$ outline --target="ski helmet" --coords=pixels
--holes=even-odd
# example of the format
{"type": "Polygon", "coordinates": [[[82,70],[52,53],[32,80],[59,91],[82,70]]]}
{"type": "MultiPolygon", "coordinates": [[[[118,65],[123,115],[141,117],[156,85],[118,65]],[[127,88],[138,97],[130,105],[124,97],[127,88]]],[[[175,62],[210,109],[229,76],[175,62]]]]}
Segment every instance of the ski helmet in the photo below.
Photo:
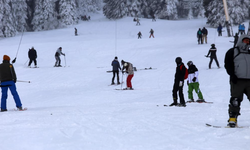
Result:
{"type": "Polygon", "coordinates": [[[193,64],[193,62],[192,61],[188,61],[187,65],[189,66],[193,64]]]}
{"type": "Polygon", "coordinates": [[[182,63],[182,58],[181,57],[177,57],[175,60],[176,63],[178,64],[182,63]]]}

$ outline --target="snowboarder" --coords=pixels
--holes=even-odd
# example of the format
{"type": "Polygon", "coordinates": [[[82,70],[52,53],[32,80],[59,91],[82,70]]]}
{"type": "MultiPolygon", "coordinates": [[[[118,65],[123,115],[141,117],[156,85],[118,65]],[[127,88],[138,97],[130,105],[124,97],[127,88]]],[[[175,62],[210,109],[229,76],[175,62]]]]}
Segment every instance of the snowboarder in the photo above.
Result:
{"type": "Polygon", "coordinates": [[[223,28],[221,24],[220,23],[217,29],[218,35],[218,36],[222,36],[222,28],[223,28]]]}
{"type": "Polygon", "coordinates": [[[112,61],[111,66],[113,66],[112,72],[113,72],[112,82],[111,85],[116,84],[114,83],[115,75],[116,73],[117,77],[117,84],[120,84],[119,79],[119,70],[121,70],[120,64],[118,60],[118,57],[114,57],[116,58],[112,61]]]}
{"type": "Polygon", "coordinates": [[[173,88],[172,93],[173,99],[173,103],[169,106],[179,106],[184,107],[186,106],[184,98],[183,90],[184,82],[184,78],[186,70],[186,68],[184,64],[182,63],[182,59],[181,57],[177,57],[175,60],[176,64],[177,64],[175,76],[173,88]],[[178,98],[177,96],[177,92],[179,92],[180,104],[177,103],[178,98]]]}
{"type": "Polygon", "coordinates": [[[29,48],[28,56],[30,60],[28,66],[29,68],[31,64],[34,60],[35,68],[37,68],[37,59],[36,61],[37,57],[37,53],[35,49],[34,48],[33,46],[30,50],[29,48]]]}
{"type": "Polygon", "coordinates": [[[152,28],[149,33],[150,33],[149,39],[150,37],[151,39],[151,35],[154,39],[154,30],[152,28]]]}
{"type": "Polygon", "coordinates": [[[14,68],[12,64],[10,64],[10,58],[8,55],[4,55],[3,58],[3,62],[4,63],[0,64],[0,77],[2,94],[1,101],[1,112],[7,111],[7,106],[6,102],[7,98],[8,89],[10,89],[11,93],[13,96],[15,102],[18,109],[18,110],[22,110],[22,104],[19,96],[16,90],[16,86],[15,84],[17,79],[16,76],[14,68]]]}
{"type": "Polygon", "coordinates": [[[128,87],[123,89],[125,90],[135,90],[132,88],[132,84],[131,81],[134,75],[133,64],[129,63],[131,62],[125,62],[123,59],[121,62],[122,66],[123,64],[122,73],[126,72],[128,75],[126,80],[127,86],[128,87]]]}
{"type": "Polygon", "coordinates": [[[192,93],[194,89],[198,96],[198,98],[197,102],[205,102],[203,98],[202,92],[200,91],[199,84],[198,76],[199,74],[197,67],[194,65],[192,61],[188,61],[187,66],[188,64],[188,78],[187,82],[188,88],[188,97],[190,102],[194,102],[193,93],[192,93]]]}
{"type": "Polygon", "coordinates": [[[211,44],[211,47],[207,55],[206,56],[206,57],[210,57],[209,67],[209,69],[211,69],[211,65],[214,59],[216,63],[218,68],[220,68],[216,53],[217,51],[216,46],[215,48],[215,44],[211,44]],[[209,55],[210,53],[210,56],[209,55]]]}
{"type": "Polygon", "coordinates": [[[142,34],[139,30],[139,33],[137,34],[138,36],[138,40],[140,38],[141,39],[142,34]]]}
{"type": "Polygon", "coordinates": [[[203,44],[202,37],[202,32],[200,28],[199,28],[197,32],[198,44],[203,44]]]}
{"type": "Polygon", "coordinates": [[[77,28],[73,28],[75,29],[75,36],[77,36],[78,35],[77,30],[77,28]]]}
{"type": "Polygon", "coordinates": [[[208,30],[204,27],[203,26],[202,33],[202,43],[204,43],[204,40],[207,45],[207,40],[208,30]]]}
{"type": "Polygon", "coordinates": [[[238,41],[236,47],[232,48],[228,50],[225,56],[224,65],[227,72],[230,77],[230,87],[231,97],[229,103],[228,115],[229,114],[228,126],[232,127],[236,127],[237,125],[237,118],[240,114],[240,106],[243,99],[243,95],[246,94],[247,97],[250,101],[250,72],[249,68],[250,64],[249,59],[250,61],[250,55],[249,51],[250,43],[250,36],[244,34],[240,36],[238,41]]]}
{"type": "Polygon", "coordinates": [[[62,47],[59,47],[56,52],[55,55],[56,63],[55,61],[55,66],[53,67],[62,67],[61,64],[61,62],[60,55],[64,55],[65,56],[64,52],[63,54],[62,51],[62,47]]]}

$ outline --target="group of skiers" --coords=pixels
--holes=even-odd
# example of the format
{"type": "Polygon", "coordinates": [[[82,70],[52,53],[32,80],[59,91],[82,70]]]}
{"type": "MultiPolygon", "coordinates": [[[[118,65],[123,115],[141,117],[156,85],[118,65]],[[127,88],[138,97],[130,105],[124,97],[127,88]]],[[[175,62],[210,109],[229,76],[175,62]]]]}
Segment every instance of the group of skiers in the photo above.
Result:
{"type": "Polygon", "coordinates": [[[206,43],[207,45],[207,39],[208,31],[204,26],[203,29],[199,28],[197,32],[198,44],[201,44],[206,43]]]}
{"type": "MultiPolygon", "coordinates": [[[[153,37],[154,39],[154,30],[152,28],[149,33],[150,33],[150,34],[149,38],[153,37]]],[[[142,33],[139,31],[137,35],[138,35],[138,39],[141,39],[142,37],[142,33]]]]}
{"type": "Polygon", "coordinates": [[[115,83],[114,81],[115,77],[116,74],[117,78],[117,84],[120,84],[119,77],[119,70],[123,71],[122,72],[122,74],[127,73],[127,77],[126,82],[127,87],[122,90],[134,90],[132,86],[132,85],[131,81],[134,75],[134,68],[132,63],[124,61],[125,60],[121,60],[121,63],[123,67],[121,69],[120,64],[118,60],[118,59],[117,55],[111,63],[113,75],[111,85],[114,85],[115,83]]]}

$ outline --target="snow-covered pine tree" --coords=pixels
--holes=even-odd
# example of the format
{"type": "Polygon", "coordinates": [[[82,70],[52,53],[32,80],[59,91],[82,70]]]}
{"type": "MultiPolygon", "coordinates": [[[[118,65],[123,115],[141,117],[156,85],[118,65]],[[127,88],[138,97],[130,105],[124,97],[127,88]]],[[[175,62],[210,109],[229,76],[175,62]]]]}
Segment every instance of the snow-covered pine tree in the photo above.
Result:
{"type": "Polygon", "coordinates": [[[160,0],[159,4],[160,4],[161,7],[157,7],[161,9],[156,12],[156,13],[158,17],[158,18],[163,19],[173,20],[177,20],[178,18],[177,5],[178,7],[179,1],[177,0],[160,0]]]}
{"type": "Polygon", "coordinates": [[[1,0],[0,3],[0,21],[1,19],[0,26],[0,36],[3,37],[11,37],[16,35],[17,31],[15,27],[15,22],[14,22],[12,14],[10,5],[8,4],[10,4],[10,0],[1,0]]]}
{"type": "Polygon", "coordinates": [[[59,14],[60,18],[59,21],[59,25],[60,27],[64,27],[68,25],[70,25],[77,24],[78,22],[79,15],[77,11],[77,9],[76,0],[60,0],[59,3],[59,14]]]}
{"type": "Polygon", "coordinates": [[[15,27],[18,32],[21,32],[26,31],[27,25],[26,21],[27,17],[27,3],[25,1],[15,0],[11,0],[11,7],[14,23],[15,21],[15,27]]]}
{"type": "Polygon", "coordinates": [[[128,0],[127,3],[128,12],[128,16],[135,17],[141,17],[141,10],[140,12],[141,8],[142,3],[141,5],[141,0],[128,0]]]}
{"type": "Polygon", "coordinates": [[[220,23],[223,27],[225,25],[225,21],[226,21],[224,10],[223,1],[213,0],[214,1],[210,2],[207,8],[209,11],[210,9],[210,13],[208,14],[207,23],[214,27],[218,27],[220,23]]]}
{"type": "Polygon", "coordinates": [[[239,1],[231,0],[230,1],[228,0],[228,10],[230,18],[231,24],[238,25],[243,22],[245,21],[245,20],[248,16],[249,0],[243,0],[239,1]]]}
{"type": "Polygon", "coordinates": [[[87,15],[92,12],[95,13],[99,10],[99,7],[96,0],[77,0],[78,5],[79,15],[84,16],[82,15],[87,15]]]}
{"type": "Polygon", "coordinates": [[[56,14],[55,7],[55,3],[53,1],[49,0],[36,0],[35,5],[35,10],[33,16],[32,22],[33,28],[34,31],[49,30],[54,29],[58,27],[57,15],[56,14]]]}
{"type": "Polygon", "coordinates": [[[105,0],[103,1],[105,5],[104,4],[103,11],[104,15],[109,19],[118,19],[123,17],[127,15],[128,13],[128,11],[126,3],[127,0],[105,0]]]}

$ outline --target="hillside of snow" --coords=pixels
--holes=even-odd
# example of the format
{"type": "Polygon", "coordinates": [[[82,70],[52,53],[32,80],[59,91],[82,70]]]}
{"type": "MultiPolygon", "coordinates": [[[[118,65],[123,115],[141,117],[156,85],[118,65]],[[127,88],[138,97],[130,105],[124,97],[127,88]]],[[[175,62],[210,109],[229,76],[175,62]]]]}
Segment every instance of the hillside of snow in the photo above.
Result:
{"type": "MultiPolygon", "coordinates": [[[[18,80],[25,81],[31,81],[31,83],[17,82],[17,90],[24,107],[28,107],[28,111],[14,111],[15,104],[10,91],[7,103],[8,112],[0,112],[0,150],[12,150],[16,149],[25,150],[249,150],[250,134],[250,128],[210,128],[205,126],[206,122],[215,125],[226,126],[228,118],[228,106],[230,95],[229,77],[224,68],[224,57],[227,50],[233,46],[233,38],[227,36],[225,31],[222,37],[218,37],[217,30],[206,25],[206,19],[182,20],[173,21],[161,20],[154,22],[149,19],[142,19],[138,27],[131,17],[117,20],[109,20],[100,15],[91,16],[92,20],[88,22],[82,22],[77,25],[62,29],[38,32],[24,32],[19,51],[17,52],[22,33],[15,37],[0,39],[0,56],[9,55],[13,60],[17,54],[17,59],[14,65],[18,80]],[[182,58],[185,65],[189,60],[193,61],[199,71],[200,88],[205,100],[214,104],[199,104],[195,103],[187,104],[187,107],[163,107],[164,103],[168,105],[172,103],[172,91],[176,66],[174,59],[178,56],[182,58]],[[124,88],[125,84],[110,87],[112,74],[105,72],[111,69],[111,62],[116,55],[120,60],[131,62],[137,70],[132,80],[134,91],[114,90],[124,88]],[[214,61],[212,65],[212,69],[208,69],[209,58],[204,57],[207,53],[212,43],[216,45],[218,58],[221,68],[217,68],[214,61]],[[33,46],[38,52],[38,68],[28,68],[28,50],[33,46]],[[208,28],[208,44],[198,45],[196,35],[198,28],[208,28]],[[62,51],[66,56],[61,56],[63,67],[53,67],[55,63],[54,55],[58,47],[62,47],[62,51]],[[149,32],[151,28],[155,31],[155,38],[149,38],[149,32]],[[137,39],[137,34],[141,30],[143,39],[137,39]],[[154,70],[138,70],[149,67],[158,68],[154,70]],[[78,30],[79,37],[74,35],[75,26],[78,30]]],[[[241,115],[238,119],[239,126],[250,126],[250,104],[245,95],[241,107],[241,115]]],[[[187,86],[185,82],[184,91],[185,100],[188,101],[187,86]]],[[[126,75],[120,74],[120,80],[126,81],[126,75]]],[[[238,27],[233,27],[235,33],[238,27]]],[[[193,96],[197,98],[195,91],[193,96]]]]}

